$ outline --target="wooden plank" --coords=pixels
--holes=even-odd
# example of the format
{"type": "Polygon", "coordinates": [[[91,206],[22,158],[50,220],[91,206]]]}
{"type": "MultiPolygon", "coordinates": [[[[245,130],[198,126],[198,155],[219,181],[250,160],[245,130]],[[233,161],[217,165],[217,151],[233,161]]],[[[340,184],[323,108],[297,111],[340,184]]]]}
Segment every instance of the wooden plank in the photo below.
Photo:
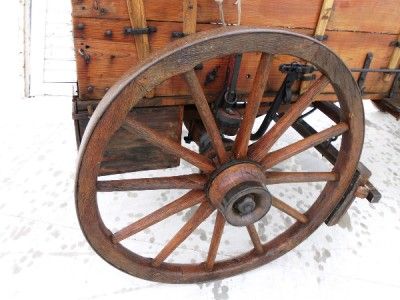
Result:
{"type": "MultiPolygon", "coordinates": [[[[123,28],[130,25],[128,20],[110,20],[82,18],[75,18],[74,23],[75,46],[76,50],[83,48],[91,55],[91,62],[87,65],[82,58],[77,55],[79,89],[80,99],[101,99],[107,89],[115,83],[124,73],[137,64],[138,60],[132,36],[124,36],[123,28]],[[113,30],[113,35],[111,39],[104,36],[105,30],[113,30]],[[85,24],[85,30],[77,30],[79,23],[85,24]],[[94,91],[89,94],[87,90],[89,86],[94,86],[94,91]]],[[[380,68],[386,65],[392,53],[393,48],[388,45],[398,36],[396,35],[361,33],[328,31],[329,39],[326,43],[331,48],[351,67],[362,67],[367,51],[374,52],[374,59],[371,67],[380,68]]],[[[248,92],[253,84],[259,58],[259,54],[245,54],[239,76],[238,91],[243,92],[248,92]]],[[[149,22],[149,25],[157,26],[158,31],[149,37],[154,50],[160,49],[171,42],[171,31],[181,31],[181,23],[163,22],[149,22]]],[[[181,95],[190,95],[188,90],[181,77],[174,77],[156,89],[156,96],[181,95]]],[[[367,75],[366,86],[366,93],[384,95],[391,88],[391,82],[383,82],[381,74],[373,73],[367,75]]],[[[278,70],[279,64],[293,62],[295,58],[284,56],[274,58],[268,86],[270,91],[277,91],[284,77],[278,70]]],[[[200,82],[204,82],[206,76],[214,67],[219,67],[218,74],[224,74],[224,68],[225,64],[223,59],[215,59],[204,64],[204,69],[196,72],[199,77],[200,82]]],[[[206,87],[207,94],[220,92],[223,82],[223,76],[217,76],[217,80],[206,87]]],[[[199,24],[198,31],[210,29],[216,26],[199,24]]],[[[293,30],[308,35],[313,35],[313,30],[293,30]]],[[[356,72],[353,77],[359,77],[356,72]]]]}
{"type": "MultiPolygon", "coordinates": [[[[147,27],[147,24],[144,7],[143,0],[127,0],[127,5],[130,21],[132,28],[137,29],[142,29],[147,27]]],[[[150,52],[150,48],[149,39],[147,34],[138,34],[134,35],[135,43],[138,59],[140,61],[144,60],[148,56],[150,52]]],[[[150,91],[146,96],[148,98],[152,98],[154,95],[154,91],[150,91]]]]}
{"type": "MultiPolygon", "coordinates": [[[[333,15],[327,29],[336,30],[387,33],[398,34],[400,27],[398,20],[400,13],[400,6],[398,0],[387,0],[383,1],[375,0],[336,0],[333,15]]],[[[254,25],[278,27],[315,29],[319,17],[322,0],[310,0],[306,2],[299,0],[290,1],[272,0],[253,0],[251,1],[242,1],[242,25],[254,25]]],[[[96,0],[73,1],[73,17],[89,17],[119,19],[129,19],[125,0],[114,0],[102,1],[96,5],[96,0]]],[[[183,16],[183,1],[175,1],[172,5],[170,0],[146,0],[144,3],[147,20],[182,22],[183,16]]],[[[211,0],[198,0],[198,23],[216,23],[219,19],[218,9],[211,0]]],[[[227,23],[237,23],[236,0],[224,0],[224,12],[227,23]]]]}
{"type": "Polygon", "coordinates": [[[321,11],[319,17],[314,35],[316,38],[320,37],[324,37],[326,29],[332,13],[333,8],[334,0],[323,0],[323,5],[322,3],[321,11]]]}
{"type": "MultiPolygon", "coordinates": [[[[127,0],[127,7],[132,28],[146,28],[147,25],[144,6],[142,0],[127,0]]],[[[147,34],[137,34],[139,35],[134,35],[135,43],[137,51],[138,58],[140,61],[147,57],[150,51],[149,39],[147,34]]]]}
{"type": "MultiPolygon", "coordinates": [[[[168,154],[135,135],[121,128],[115,133],[106,149],[101,166],[101,171],[102,175],[120,173],[130,171],[149,170],[163,168],[168,168],[178,166],[180,161],[178,157],[168,154]]],[[[140,121],[145,121],[148,126],[164,134],[176,141],[180,141],[181,137],[182,107],[164,107],[162,108],[148,108],[136,109],[132,114],[140,121]]]]}
{"type": "Polygon", "coordinates": [[[196,32],[197,18],[197,9],[198,5],[197,4],[197,0],[183,0],[183,32],[185,35],[194,33],[196,32]]]}
{"type": "MultiPolygon", "coordinates": [[[[394,41],[395,44],[397,42],[398,45],[397,46],[396,44],[389,62],[388,68],[391,69],[395,69],[399,67],[400,63],[400,33],[396,41],[394,41]]],[[[385,74],[384,77],[384,81],[391,81],[389,80],[394,78],[393,74],[385,74]]]]}
{"type": "MultiPolygon", "coordinates": [[[[319,17],[316,28],[314,33],[314,37],[318,40],[323,41],[325,38],[326,29],[332,13],[333,8],[334,0],[323,0],[323,1],[319,17]]],[[[302,81],[300,87],[300,94],[302,94],[308,89],[310,85],[310,81],[302,81]]]]}

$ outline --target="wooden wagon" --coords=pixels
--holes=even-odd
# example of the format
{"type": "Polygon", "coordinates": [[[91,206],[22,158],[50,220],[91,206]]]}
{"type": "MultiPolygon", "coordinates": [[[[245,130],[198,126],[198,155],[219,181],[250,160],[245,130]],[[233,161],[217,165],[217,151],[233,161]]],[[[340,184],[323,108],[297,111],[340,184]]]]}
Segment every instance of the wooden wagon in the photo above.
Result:
{"type": "Polygon", "coordinates": [[[399,82],[400,38],[400,4],[398,0],[381,1],[373,0],[314,0],[306,1],[224,0],[73,0],[73,20],[78,79],[78,93],[73,102],[77,141],[80,149],[76,185],[76,203],[79,221],[86,238],[98,254],[114,266],[128,273],[145,279],[166,282],[196,282],[231,276],[272,261],[295,247],[323,223],[334,226],[347,210],[356,196],[375,202],[379,200],[379,194],[368,181],[370,173],[359,161],[364,135],[364,118],[362,98],[375,100],[381,106],[397,111],[399,82]],[[159,189],[188,190],[183,196],[122,228],[111,230],[103,221],[97,202],[97,194],[105,192],[155,190],[159,189]],[[187,222],[154,257],[145,257],[128,248],[123,241],[165,219],[197,204],[197,209],[187,222]],[[166,258],[215,210],[215,224],[206,259],[199,263],[171,263],[166,258]],[[271,185],[323,182],[319,196],[302,212],[271,191],[271,185]],[[225,223],[247,229],[253,249],[230,259],[216,260],[225,223]],[[285,171],[275,167],[280,163],[310,148],[315,148],[332,165],[329,171],[285,171]],[[269,213],[271,206],[292,217],[295,222],[271,240],[263,244],[254,224],[269,213]],[[198,169],[193,174],[146,178],[109,179],[103,176],[177,167],[183,159],[198,169]],[[290,127],[303,136],[300,140],[277,149],[280,139],[290,127]],[[323,114],[320,124],[333,124],[326,128],[313,128],[305,119],[315,111],[323,114]]]}

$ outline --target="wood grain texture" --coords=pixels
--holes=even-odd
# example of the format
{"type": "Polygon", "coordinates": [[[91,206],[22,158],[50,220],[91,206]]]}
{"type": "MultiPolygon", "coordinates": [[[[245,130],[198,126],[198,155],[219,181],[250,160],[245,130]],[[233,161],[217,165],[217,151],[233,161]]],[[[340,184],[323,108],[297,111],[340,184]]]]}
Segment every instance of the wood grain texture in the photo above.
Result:
{"type": "MultiPolygon", "coordinates": [[[[398,46],[394,48],[392,55],[389,62],[388,67],[390,69],[395,69],[399,67],[400,67],[400,46],[398,46]]],[[[385,74],[384,77],[384,81],[390,81],[391,78],[393,78],[393,74],[385,74]]],[[[400,44],[400,33],[396,41],[400,44]]]]}
{"type": "Polygon", "coordinates": [[[197,0],[183,0],[183,33],[186,35],[191,34],[196,32],[197,20],[197,6],[198,8],[197,0]]]}
{"type": "Polygon", "coordinates": [[[332,172],[265,172],[266,177],[266,181],[268,185],[274,184],[291,183],[316,182],[331,181],[335,181],[339,180],[339,174],[332,172]]]}
{"type": "Polygon", "coordinates": [[[205,196],[204,192],[200,191],[191,191],[174,201],[164,206],[150,214],[127,226],[113,234],[112,238],[114,243],[119,242],[161,221],[183,210],[191,207],[205,200],[205,196]]]}
{"type": "MultiPolygon", "coordinates": [[[[136,135],[126,131],[127,130],[121,128],[114,133],[107,146],[104,152],[101,164],[101,174],[103,175],[154,169],[163,168],[168,168],[178,166],[180,161],[178,157],[164,152],[158,148],[142,139],[136,135]]],[[[130,113],[131,116],[142,122],[146,122],[148,126],[157,132],[162,132],[164,136],[176,142],[180,141],[182,129],[180,125],[184,111],[178,107],[160,107],[158,108],[147,108],[137,109],[130,113]]],[[[82,122],[85,129],[89,118],[82,122]]]]}
{"type": "MultiPolygon", "coordinates": [[[[129,17],[132,28],[136,29],[145,28],[147,27],[147,24],[143,0],[126,0],[129,17]]],[[[150,51],[150,46],[148,36],[147,34],[137,34],[139,35],[134,35],[136,50],[138,57],[139,61],[143,60],[149,55],[150,51]]],[[[148,98],[152,98],[154,95],[154,91],[150,91],[146,96],[148,98]]]]}
{"type": "Polygon", "coordinates": [[[324,36],[333,10],[333,5],[335,1],[336,0],[323,0],[323,1],[320,13],[314,35],[317,36],[324,36]]]}
{"type": "Polygon", "coordinates": [[[201,85],[193,69],[184,74],[185,80],[189,87],[196,106],[204,127],[205,127],[218,158],[219,162],[222,164],[227,162],[229,157],[224,145],[222,138],[214,117],[212,113],[201,85]]]}
{"type": "Polygon", "coordinates": [[[324,142],[331,138],[341,135],[349,129],[348,125],[345,123],[340,123],[336,125],[317,133],[283,148],[280,149],[267,154],[261,161],[262,165],[266,170],[291,157],[324,142]]]}
{"type": "Polygon", "coordinates": [[[225,225],[225,221],[224,217],[221,212],[218,211],[211,240],[207,258],[206,260],[205,267],[207,271],[211,271],[213,269],[217,254],[220,243],[225,225]]]}
{"type": "MultiPolygon", "coordinates": [[[[146,28],[147,24],[144,5],[142,0],[126,0],[129,17],[131,24],[132,28],[146,28]]],[[[139,61],[140,61],[146,58],[150,52],[150,48],[148,36],[147,34],[137,34],[139,35],[134,35],[135,43],[136,48],[139,61]]]]}
{"type": "Polygon", "coordinates": [[[215,210],[208,202],[203,202],[192,217],[188,221],[178,232],[167,244],[154,259],[152,265],[155,266],[160,266],[163,261],[188,237],[201,223],[207,219],[210,214],[215,210]]]}
{"type": "Polygon", "coordinates": [[[273,197],[272,200],[272,206],[287,214],[295,219],[300,222],[304,224],[308,222],[308,220],[307,216],[306,216],[287,204],[281,200],[275,197],[273,197]]]}
{"type": "MultiPolygon", "coordinates": [[[[123,28],[130,25],[129,20],[115,20],[87,18],[75,18],[74,23],[74,29],[77,70],[79,86],[79,97],[86,100],[102,98],[107,90],[127,71],[139,62],[134,43],[134,37],[123,35],[123,28]],[[78,52],[82,47],[91,57],[91,62],[87,65],[78,52]],[[112,38],[106,38],[103,33],[108,29],[112,30],[113,34],[112,38]],[[76,28],[79,23],[85,24],[85,29],[81,31],[76,28]],[[89,85],[94,88],[90,94],[88,90],[89,85]]],[[[374,53],[374,58],[371,68],[379,68],[387,66],[393,51],[389,44],[397,38],[398,34],[376,34],[360,32],[344,32],[326,31],[330,38],[325,43],[331,48],[346,62],[349,67],[362,67],[366,53],[366,49],[374,53]]],[[[252,87],[260,55],[251,53],[243,55],[243,61],[239,76],[238,93],[249,93],[252,87]]],[[[171,31],[182,31],[182,23],[160,22],[147,22],[152,26],[157,26],[157,32],[150,35],[149,39],[153,50],[159,50],[172,41],[171,36],[171,31]]],[[[366,83],[366,94],[377,94],[365,96],[374,99],[384,98],[390,89],[392,81],[386,82],[382,80],[382,74],[372,73],[367,76],[366,83]]],[[[189,91],[183,79],[179,76],[170,79],[155,89],[155,96],[180,96],[189,95],[189,91]]],[[[294,58],[280,55],[273,60],[268,82],[268,91],[278,91],[284,76],[278,69],[280,64],[293,62],[294,58]]],[[[224,74],[227,59],[219,58],[203,63],[204,69],[196,72],[201,83],[204,83],[207,73],[219,66],[218,74],[224,74]]],[[[223,76],[218,76],[214,82],[205,87],[206,95],[219,93],[223,84],[223,76]]],[[[198,24],[198,31],[211,30],[216,25],[204,24],[198,24]]],[[[306,29],[290,29],[290,30],[312,36],[315,31],[306,29]]],[[[333,93],[332,88],[327,87],[326,92],[333,93]]],[[[358,78],[359,73],[354,73],[354,78],[358,78]]]]}
{"type": "Polygon", "coordinates": [[[271,55],[263,53],[261,56],[251,91],[248,100],[246,107],[234,145],[233,150],[234,156],[238,159],[245,158],[247,154],[248,145],[250,140],[251,131],[253,127],[255,119],[257,116],[262,98],[264,94],[267,84],[269,74],[271,69],[272,57],[271,55]]]}
{"type": "MultiPolygon", "coordinates": [[[[398,0],[387,0],[383,1],[377,0],[336,0],[333,14],[327,30],[336,30],[388,33],[398,34],[400,27],[398,23],[398,18],[400,11],[398,0]],[[370,17],[373,11],[373,18],[370,17]]],[[[287,1],[275,0],[266,1],[262,0],[253,0],[251,1],[242,1],[242,25],[252,25],[294,28],[306,28],[315,30],[323,0],[309,0],[305,6],[302,0],[287,1]]],[[[73,0],[73,17],[89,17],[113,19],[129,19],[125,0],[115,0],[101,1],[100,5],[94,5],[95,0],[73,0]]],[[[183,18],[183,1],[176,1],[172,6],[170,0],[146,0],[144,2],[147,20],[182,22],[183,18]]],[[[205,23],[218,22],[219,15],[214,3],[209,0],[198,0],[198,23],[205,23]]],[[[227,23],[237,23],[236,0],[224,0],[224,12],[227,23]]]]}
{"type": "Polygon", "coordinates": [[[143,178],[135,179],[111,180],[98,180],[97,187],[99,192],[129,191],[148,190],[171,189],[203,189],[207,181],[207,177],[203,175],[197,174],[193,174],[191,175],[185,175],[166,177],[143,178]]]}
{"type": "Polygon", "coordinates": [[[246,227],[252,242],[254,246],[254,248],[257,254],[263,254],[264,250],[259,236],[256,229],[254,224],[250,225],[249,225],[246,227]]]}
{"type": "Polygon", "coordinates": [[[161,133],[155,131],[143,123],[141,123],[129,116],[124,122],[123,128],[134,133],[139,135],[142,138],[166,152],[170,153],[179,157],[187,161],[197,167],[201,170],[207,173],[211,172],[215,169],[212,161],[201,155],[182,146],[181,146],[180,142],[177,142],[167,137],[161,133]]]}

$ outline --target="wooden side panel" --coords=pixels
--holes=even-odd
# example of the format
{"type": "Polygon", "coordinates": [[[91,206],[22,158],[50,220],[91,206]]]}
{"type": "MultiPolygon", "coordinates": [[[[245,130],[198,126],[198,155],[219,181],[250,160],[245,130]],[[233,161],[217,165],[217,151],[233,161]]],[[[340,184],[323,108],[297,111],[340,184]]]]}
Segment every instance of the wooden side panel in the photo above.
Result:
{"type": "MultiPolygon", "coordinates": [[[[357,31],[398,34],[400,30],[400,25],[398,21],[400,13],[399,0],[335,0],[333,15],[329,23],[328,30],[357,31]]],[[[249,0],[242,2],[242,25],[259,25],[279,27],[315,29],[323,0],[310,0],[306,1],[300,0],[291,1],[287,0],[249,0]]],[[[73,17],[88,17],[122,19],[129,19],[125,0],[73,0],[73,17]]],[[[183,1],[179,0],[144,0],[147,20],[183,22],[183,1]]],[[[213,0],[198,0],[198,22],[203,23],[217,22],[219,20],[218,11],[213,0]]],[[[237,16],[235,0],[224,0],[224,7],[225,16],[228,23],[235,23],[237,16]]]]}
{"type": "MultiPolygon", "coordinates": [[[[145,170],[149,170],[175,167],[179,165],[180,159],[172,155],[167,154],[163,151],[144,140],[123,129],[119,129],[110,141],[105,152],[103,160],[101,164],[101,171],[102,175],[112,174],[145,170]]],[[[176,141],[181,141],[181,135],[183,111],[182,107],[173,106],[169,107],[149,108],[137,108],[131,114],[140,121],[154,129],[159,131],[176,141]]]]}
{"type": "MultiPolygon", "coordinates": [[[[106,91],[110,87],[127,71],[138,63],[133,37],[123,35],[123,28],[129,25],[129,20],[113,20],[90,18],[76,18],[74,22],[75,46],[77,52],[82,48],[91,56],[90,63],[86,63],[82,56],[77,55],[79,90],[81,99],[100,99],[106,91]],[[112,30],[113,34],[111,38],[104,37],[104,30],[112,30]],[[85,24],[84,30],[77,29],[79,23],[85,24]]],[[[362,67],[366,54],[370,51],[374,53],[373,68],[381,68],[386,66],[392,54],[393,47],[389,46],[390,42],[396,39],[397,35],[350,32],[326,31],[330,38],[326,42],[327,46],[334,50],[350,67],[362,67]]],[[[149,22],[149,25],[157,26],[158,31],[150,36],[151,47],[156,50],[161,48],[172,41],[171,32],[182,30],[182,24],[170,22],[149,22]]],[[[210,61],[204,64],[204,69],[197,72],[201,83],[205,82],[207,74],[214,68],[218,69],[216,80],[205,87],[208,94],[218,93],[222,87],[224,70],[226,63],[225,58],[210,61]]],[[[243,93],[247,93],[251,87],[259,57],[257,54],[246,54],[243,59],[238,90],[243,93]]],[[[189,95],[186,85],[178,75],[177,77],[172,78],[156,89],[156,96],[189,95]]],[[[390,88],[392,81],[386,82],[382,80],[382,74],[372,73],[367,76],[366,85],[366,93],[385,94],[390,88]]],[[[268,90],[277,91],[284,77],[278,70],[279,64],[293,62],[295,58],[281,56],[275,58],[272,68],[268,85],[268,90]]],[[[210,29],[216,25],[199,24],[198,31],[210,29]]],[[[313,36],[313,30],[299,29],[293,31],[313,36]]],[[[354,73],[355,79],[359,75],[354,73]]]]}

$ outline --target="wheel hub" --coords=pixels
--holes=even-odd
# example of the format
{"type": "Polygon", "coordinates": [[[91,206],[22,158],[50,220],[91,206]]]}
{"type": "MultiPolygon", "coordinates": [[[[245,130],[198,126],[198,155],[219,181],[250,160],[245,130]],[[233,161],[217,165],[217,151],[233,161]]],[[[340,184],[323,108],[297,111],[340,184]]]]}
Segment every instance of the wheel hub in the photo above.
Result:
{"type": "Polygon", "coordinates": [[[272,197],[266,187],[266,178],[261,168],[256,164],[252,162],[232,162],[222,166],[214,173],[209,182],[207,191],[208,197],[211,202],[224,216],[227,222],[235,226],[246,226],[252,224],[262,218],[270,209],[272,201],[272,197]]]}

